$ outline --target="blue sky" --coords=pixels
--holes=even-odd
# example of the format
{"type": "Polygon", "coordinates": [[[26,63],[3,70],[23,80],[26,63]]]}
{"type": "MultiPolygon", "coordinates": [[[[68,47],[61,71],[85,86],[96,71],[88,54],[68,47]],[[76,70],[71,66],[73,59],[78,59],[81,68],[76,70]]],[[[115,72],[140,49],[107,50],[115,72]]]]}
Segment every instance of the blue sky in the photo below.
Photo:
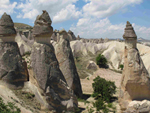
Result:
{"type": "Polygon", "coordinates": [[[5,0],[1,0],[0,3],[0,16],[5,12],[11,16],[14,22],[23,23],[30,24],[28,25],[34,26],[34,22],[36,18],[37,15],[42,14],[42,10],[47,10],[52,20],[52,27],[55,29],[61,30],[63,27],[67,32],[69,29],[73,31],[76,36],[79,35],[83,38],[122,38],[122,36],[124,32],[126,21],[130,21],[130,22],[133,26],[138,37],[138,38],[141,37],[150,40],[150,0],[5,0]]]}

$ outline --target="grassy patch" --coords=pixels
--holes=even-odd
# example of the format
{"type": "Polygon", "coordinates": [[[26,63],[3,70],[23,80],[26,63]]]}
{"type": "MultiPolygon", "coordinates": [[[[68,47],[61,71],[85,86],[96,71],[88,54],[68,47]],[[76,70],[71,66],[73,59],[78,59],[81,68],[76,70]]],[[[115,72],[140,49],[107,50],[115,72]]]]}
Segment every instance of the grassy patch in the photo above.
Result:
{"type": "Polygon", "coordinates": [[[22,101],[22,106],[25,107],[25,108],[37,113],[38,113],[38,112],[41,108],[41,107],[40,103],[36,100],[35,95],[29,92],[24,91],[20,90],[13,90],[13,91],[18,98],[22,101]]]}
{"type": "Polygon", "coordinates": [[[21,113],[21,110],[16,106],[15,105],[15,104],[10,102],[6,103],[4,103],[2,98],[0,96],[0,113],[21,113]]]}

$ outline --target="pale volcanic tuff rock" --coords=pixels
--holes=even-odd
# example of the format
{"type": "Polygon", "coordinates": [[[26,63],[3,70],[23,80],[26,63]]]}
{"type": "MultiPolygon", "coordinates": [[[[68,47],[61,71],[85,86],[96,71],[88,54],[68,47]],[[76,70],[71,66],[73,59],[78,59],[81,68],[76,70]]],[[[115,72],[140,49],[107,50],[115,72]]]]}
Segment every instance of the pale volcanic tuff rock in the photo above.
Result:
{"type": "MultiPolygon", "coordinates": [[[[78,106],[77,99],[73,92],[68,86],[64,77],[61,71],[60,71],[58,62],[56,58],[54,49],[52,45],[53,44],[43,44],[43,42],[37,43],[38,42],[34,42],[31,53],[31,65],[33,72],[34,77],[36,80],[38,84],[41,91],[42,96],[43,95],[41,104],[46,108],[50,110],[54,110],[59,113],[63,112],[64,111],[74,111],[77,106],[78,106]]],[[[40,34],[39,34],[41,37],[41,39],[47,35],[48,34],[50,37],[50,33],[51,35],[53,31],[47,31],[48,33],[40,34]]],[[[43,16],[43,20],[48,20],[44,22],[47,23],[48,23],[49,19],[45,19],[45,18],[49,18],[47,16],[44,18],[43,16]]],[[[41,33],[44,31],[42,30],[44,29],[40,28],[41,31],[39,32],[41,33]]],[[[34,26],[33,30],[37,29],[34,26]]],[[[36,38],[35,39],[39,36],[38,35],[34,37],[36,38]]],[[[42,24],[41,27],[43,27],[42,24]]],[[[36,25],[36,22],[35,23],[36,25]]]]}
{"type": "Polygon", "coordinates": [[[29,77],[27,69],[27,65],[25,61],[22,58],[20,54],[18,46],[16,42],[14,42],[15,36],[16,36],[16,32],[14,28],[14,24],[10,16],[5,13],[2,16],[1,20],[0,18],[0,34],[1,34],[0,38],[2,42],[0,42],[0,55],[1,53],[0,62],[1,66],[0,67],[0,79],[9,83],[10,87],[12,88],[16,88],[20,86],[22,87],[25,81],[28,81],[29,77]]]}
{"type": "Polygon", "coordinates": [[[75,64],[74,59],[70,45],[69,38],[67,33],[64,29],[59,32],[60,36],[60,39],[58,43],[55,47],[56,52],[56,56],[58,60],[60,68],[60,69],[62,72],[67,82],[67,83],[69,86],[79,98],[80,97],[82,96],[82,92],[80,80],[79,76],[77,72],[75,64]]]}
{"type": "Polygon", "coordinates": [[[76,40],[76,38],[74,34],[70,29],[68,32],[69,39],[70,41],[75,40],[76,40]]]}
{"type": "Polygon", "coordinates": [[[150,99],[150,77],[147,71],[139,54],[139,52],[137,48],[136,47],[136,43],[137,37],[132,26],[128,21],[127,23],[123,37],[125,40],[124,58],[124,67],[122,76],[121,87],[120,92],[119,101],[121,108],[123,111],[127,109],[129,104],[132,100],[139,100],[150,99]]]}
{"type": "Polygon", "coordinates": [[[76,39],[79,40],[81,39],[79,35],[78,35],[76,39]]]}
{"type": "Polygon", "coordinates": [[[43,11],[42,15],[38,15],[34,23],[33,31],[32,35],[34,39],[37,43],[48,43],[49,45],[50,41],[50,38],[53,32],[53,28],[51,26],[52,21],[51,20],[49,16],[47,11],[43,10],[43,11]]]}

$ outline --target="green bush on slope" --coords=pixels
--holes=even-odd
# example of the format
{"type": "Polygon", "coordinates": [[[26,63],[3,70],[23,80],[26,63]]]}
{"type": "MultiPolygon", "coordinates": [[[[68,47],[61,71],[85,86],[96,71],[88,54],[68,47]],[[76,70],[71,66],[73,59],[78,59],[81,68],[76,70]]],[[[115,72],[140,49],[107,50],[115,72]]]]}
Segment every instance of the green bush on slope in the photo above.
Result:
{"type": "Polygon", "coordinates": [[[99,54],[96,58],[96,62],[99,67],[106,68],[107,66],[107,60],[104,56],[104,55],[99,54]]]}

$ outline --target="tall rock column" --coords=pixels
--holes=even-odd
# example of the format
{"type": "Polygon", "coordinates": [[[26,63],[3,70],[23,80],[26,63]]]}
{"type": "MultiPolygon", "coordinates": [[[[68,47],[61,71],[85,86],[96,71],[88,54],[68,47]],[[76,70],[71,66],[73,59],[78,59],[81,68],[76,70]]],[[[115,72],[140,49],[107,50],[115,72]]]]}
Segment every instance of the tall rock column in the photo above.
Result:
{"type": "Polygon", "coordinates": [[[79,76],[77,72],[75,64],[74,59],[70,45],[69,38],[69,37],[66,31],[64,29],[60,31],[59,30],[60,39],[58,43],[55,48],[56,52],[56,56],[58,60],[60,66],[60,70],[61,70],[69,86],[79,98],[80,97],[82,96],[82,90],[79,76]]]}
{"type": "Polygon", "coordinates": [[[127,21],[127,22],[124,35],[123,36],[123,37],[125,40],[124,60],[124,66],[121,83],[121,87],[120,92],[119,101],[121,108],[123,111],[127,109],[130,102],[134,100],[143,100],[145,99],[149,100],[150,98],[150,77],[145,67],[141,58],[138,50],[136,47],[137,37],[131,24],[127,21]]]}
{"type": "Polygon", "coordinates": [[[0,79],[6,82],[10,87],[11,88],[19,88],[23,86],[25,81],[28,81],[29,77],[27,69],[27,65],[25,61],[22,58],[20,54],[18,46],[16,42],[15,43],[16,30],[14,28],[14,24],[10,16],[5,13],[4,13],[1,18],[0,21],[0,56],[1,54],[0,61],[0,79]]]}
{"type": "Polygon", "coordinates": [[[53,32],[53,28],[51,26],[51,20],[47,12],[45,11],[43,11],[42,15],[39,15],[36,20],[33,29],[33,36],[35,40],[35,42],[33,45],[31,53],[31,66],[33,70],[34,76],[38,84],[40,89],[42,92],[40,93],[44,96],[43,97],[48,105],[49,106],[45,106],[46,104],[44,106],[48,108],[50,110],[54,110],[58,113],[60,113],[64,111],[74,111],[75,107],[79,106],[78,105],[76,96],[72,93],[74,92],[69,88],[63,75],[59,68],[59,65],[55,55],[55,52],[53,47],[51,43],[50,45],[50,38],[53,32]]]}

